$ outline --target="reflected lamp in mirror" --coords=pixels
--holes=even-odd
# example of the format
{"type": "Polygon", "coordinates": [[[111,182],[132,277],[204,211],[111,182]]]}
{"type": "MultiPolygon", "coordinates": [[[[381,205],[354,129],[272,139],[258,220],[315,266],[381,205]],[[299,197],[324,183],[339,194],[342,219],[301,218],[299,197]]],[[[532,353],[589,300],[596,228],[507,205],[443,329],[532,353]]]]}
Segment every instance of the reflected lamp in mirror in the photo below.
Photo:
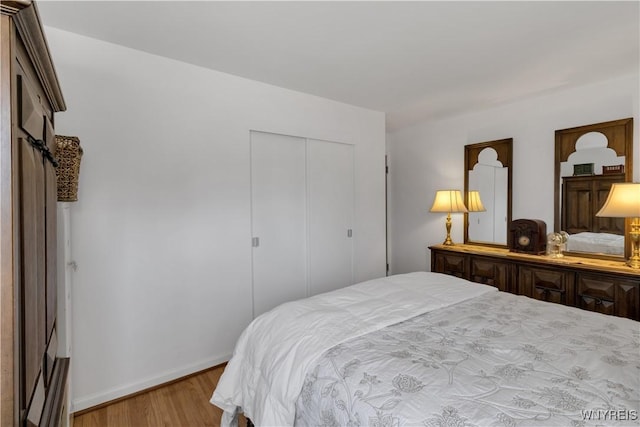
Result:
{"type": "Polygon", "coordinates": [[[443,245],[453,245],[450,235],[451,225],[451,213],[466,213],[468,211],[463,201],[462,193],[458,190],[437,190],[430,212],[443,213],[447,213],[446,226],[447,235],[443,245]]]}
{"type": "Polygon", "coordinates": [[[485,212],[486,210],[482,203],[480,196],[479,191],[469,191],[467,197],[467,205],[468,212],[485,212]]]}
{"type": "Polygon", "coordinates": [[[629,236],[631,243],[631,255],[626,264],[633,268],[640,268],[640,249],[639,245],[640,235],[640,183],[614,183],[602,208],[595,215],[599,217],[607,217],[632,218],[629,236]]]}

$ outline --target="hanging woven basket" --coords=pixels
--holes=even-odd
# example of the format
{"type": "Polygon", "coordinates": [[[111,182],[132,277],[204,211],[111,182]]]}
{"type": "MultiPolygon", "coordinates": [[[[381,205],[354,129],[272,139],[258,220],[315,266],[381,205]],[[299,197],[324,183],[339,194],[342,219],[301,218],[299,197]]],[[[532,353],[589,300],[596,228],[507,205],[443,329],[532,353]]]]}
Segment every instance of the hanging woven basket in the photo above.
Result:
{"type": "Polygon", "coordinates": [[[79,137],[69,136],[55,135],[56,147],[56,152],[55,156],[58,162],[58,167],[56,168],[57,180],[57,200],[63,202],[68,202],[77,201],[78,184],[79,180],[80,164],[83,151],[80,145],[79,137]]]}

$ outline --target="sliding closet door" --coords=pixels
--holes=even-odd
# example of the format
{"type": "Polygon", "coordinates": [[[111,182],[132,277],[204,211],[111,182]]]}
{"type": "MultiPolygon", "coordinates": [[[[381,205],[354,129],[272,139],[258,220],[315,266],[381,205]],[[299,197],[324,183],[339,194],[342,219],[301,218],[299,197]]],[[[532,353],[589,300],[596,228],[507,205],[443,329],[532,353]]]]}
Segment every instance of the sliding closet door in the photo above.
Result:
{"type": "Polygon", "coordinates": [[[353,243],[354,179],[353,167],[354,163],[354,149],[353,145],[307,139],[307,159],[309,238],[309,290],[310,296],[344,287],[353,283],[353,243]]]}
{"type": "Polygon", "coordinates": [[[307,296],[307,276],[306,249],[307,245],[306,218],[306,173],[305,169],[306,147],[304,138],[258,132],[251,132],[251,173],[252,203],[253,313],[255,317],[283,302],[307,296]]]}

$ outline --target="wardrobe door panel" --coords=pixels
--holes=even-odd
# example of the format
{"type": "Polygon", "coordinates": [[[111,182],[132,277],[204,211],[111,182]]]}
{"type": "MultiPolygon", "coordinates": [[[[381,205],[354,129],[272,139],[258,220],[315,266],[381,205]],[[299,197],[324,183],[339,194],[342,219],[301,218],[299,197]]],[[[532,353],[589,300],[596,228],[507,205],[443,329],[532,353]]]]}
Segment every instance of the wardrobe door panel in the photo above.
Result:
{"type": "Polygon", "coordinates": [[[51,335],[54,326],[56,314],[57,286],[57,276],[56,272],[57,258],[57,221],[56,217],[57,201],[56,175],[54,167],[48,162],[45,163],[45,174],[46,188],[45,186],[46,208],[45,214],[46,238],[46,332],[47,340],[51,335]]]}
{"type": "Polygon", "coordinates": [[[311,295],[329,291],[344,287],[353,283],[353,244],[354,178],[354,149],[353,145],[308,139],[307,144],[307,166],[309,209],[309,290],[311,295]]]}
{"type": "Polygon", "coordinates": [[[20,115],[20,125],[24,131],[25,131],[35,139],[40,140],[43,138],[43,133],[44,129],[43,124],[43,110],[36,94],[29,88],[26,80],[21,75],[17,75],[17,81],[20,89],[19,93],[20,115]]]}
{"type": "MultiPolygon", "coordinates": [[[[595,204],[592,211],[594,214],[600,210],[603,206],[608,197],[612,184],[618,182],[624,182],[624,174],[617,175],[612,175],[609,180],[603,176],[599,179],[594,177],[593,185],[594,201],[595,204]]],[[[624,236],[625,232],[625,218],[605,217],[594,217],[596,231],[602,233],[610,233],[624,236]]]]}
{"type": "Polygon", "coordinates": [[[565,230],[571,234],[588,231],[591,231],[593,218],[592,207],[593,202],[592,197],[591,182],[566,180],[563,190],[563,197],[565,197],[565,205],[566,207],[562,213],[564,220],[563,230],[565,230]]]}
{"type": "Polygon", "coordinates": [[[306,227],[306,215],[305,140],[301,138],[258,132],[251,132],[251,165],[253,260],[253,313],[255,317],[283,302],[301,298],[307,296],[306,227]]]}
{"type": "MultiPolygon", "coordinates": [[[[45,198],[46,202],[45,219],[46,261],[46,280],[45,284],[46,290],[46,327],[45,332],[47,345],[51,348],[51,344],[55,339],[54,329],[57,315],[57,241],[57,180],[55,170],[52,164],[47,161],[44,168],[45,176],[45,198]]],[[[53,358],[47,358],[45,379],[48,387],[53,369],[53,364],[56,353],[53,349],[53,358]]]]}
{"type": "Polygon", "coordinates": [[[25,423],[26,427],[35,427],[41,425],[42,416],[42,412],[45,404],[46,394],[46,388],[44,380],[42,376],[39,376],[33,397],[31,403],[27,412],[26,419],[25,423]]]}
{"type": "Polygon", "coordinates": [[[29,401],[40,371],[42,356],[45,350],[45,291],[44,250],[44,191],[42,187],[43,177],[42,159],[40,153],[36,152],[26,140],[19,139],[19,150],[19,177],[21,221],[20,225],[22,248],[20,252],[22,277],[21,284],[21,312],[22,324],[21,337],[23,352],[22,356],[23,402],[29,401]]]}

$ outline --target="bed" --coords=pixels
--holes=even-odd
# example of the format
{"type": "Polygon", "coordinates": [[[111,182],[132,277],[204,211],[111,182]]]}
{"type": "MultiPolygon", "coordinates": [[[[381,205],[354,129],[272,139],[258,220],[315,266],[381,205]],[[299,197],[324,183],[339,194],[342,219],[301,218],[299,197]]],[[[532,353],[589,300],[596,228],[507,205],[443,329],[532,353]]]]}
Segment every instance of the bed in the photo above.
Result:
{"type": "Polygon", "coordinates": [[[244,331],[210,401],[224,410],[222,425],[237,425],[237,413],[242,412],[258,426],[311,425],[334,426],[581,426],[598,425],[637,426],[640,401],[640,322],[586,311],[501,292],[492,287],[437,273],[418,272],[367,281],[340,290],[281,305],[254,320],[244,331]]]}

